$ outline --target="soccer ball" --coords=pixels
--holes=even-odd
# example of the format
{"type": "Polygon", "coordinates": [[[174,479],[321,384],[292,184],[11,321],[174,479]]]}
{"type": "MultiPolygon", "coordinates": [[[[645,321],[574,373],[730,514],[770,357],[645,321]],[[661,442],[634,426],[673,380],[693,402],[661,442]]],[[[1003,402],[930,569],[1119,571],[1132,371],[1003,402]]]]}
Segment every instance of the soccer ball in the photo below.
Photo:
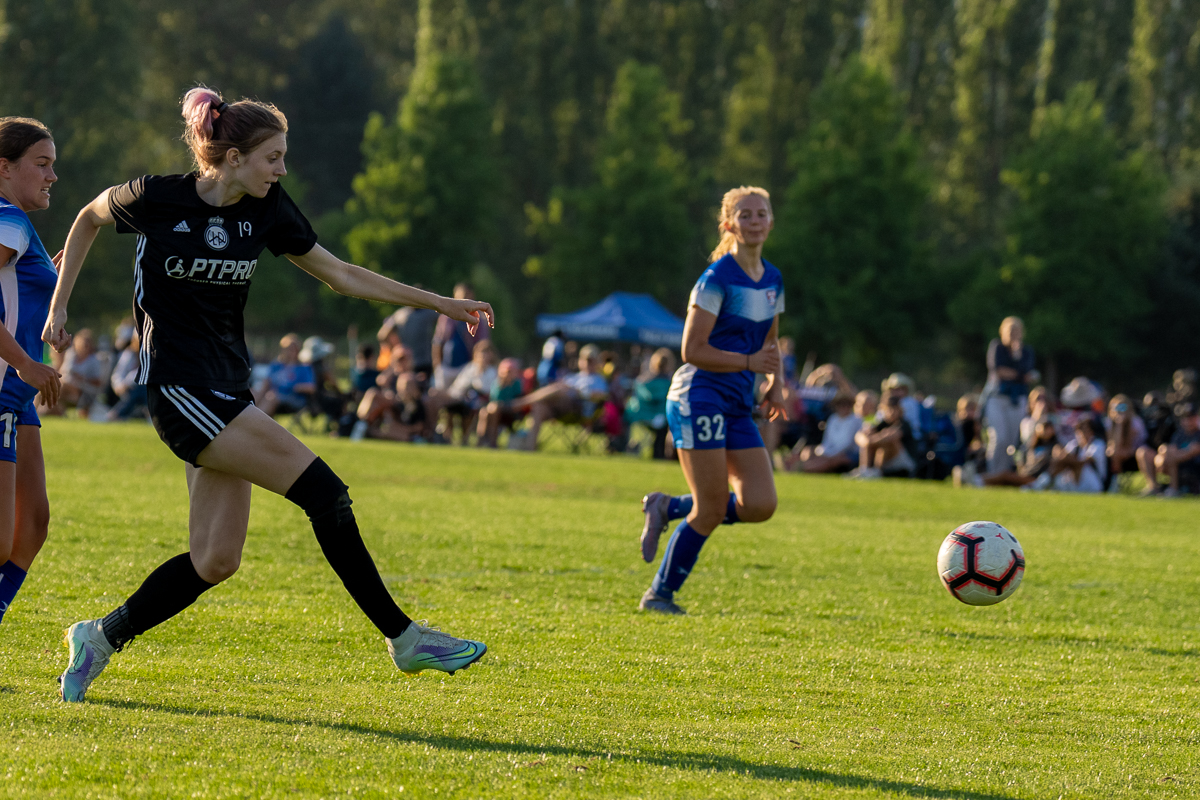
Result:
{"type": "Polygon", "coordinates": [[[942,583],[955,598],[969,605],[990,605],[998,603],[1012,595],[1021,583],[1025,567],[1025,560],[1021,546],[1012,533],[997,523],[985,521],[973,521],[960,526],[950,533],[941,546],[938,556],[938,570],[942,583]]]}

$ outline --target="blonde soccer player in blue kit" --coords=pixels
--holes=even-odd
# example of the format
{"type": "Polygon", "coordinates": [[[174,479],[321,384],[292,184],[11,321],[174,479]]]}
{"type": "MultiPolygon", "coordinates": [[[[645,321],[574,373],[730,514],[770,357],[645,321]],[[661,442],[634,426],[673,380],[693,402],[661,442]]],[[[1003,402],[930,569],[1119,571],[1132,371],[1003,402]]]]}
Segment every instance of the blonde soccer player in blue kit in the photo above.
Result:
{"type": "Polygon", "coordinates": [[[771,460],[753,418],[756,374],[764,375],[763,399],[769,418],[786,417],[778,342],[778,317],[785,309],[781,272],[761,258],[762,248],[774,224],[769,194],[760,188],[742,186],[724,194],[719,224],[721,240],[691,293],[682,344],[683,366],[675,373],[667,402],[667,420],[691,494],[673,497],[656,491],[643,498],[645,523],[641,539],[642,554],[647,563],[655,560],[659,539],[671,520],[683,518],[672,534],[657,573],[639,603],[642,610],[679,615],[686,612],[673,601],[693,567],[704,544],[720,524],[767,521],[773,514],[777,504],[771,460]]]}

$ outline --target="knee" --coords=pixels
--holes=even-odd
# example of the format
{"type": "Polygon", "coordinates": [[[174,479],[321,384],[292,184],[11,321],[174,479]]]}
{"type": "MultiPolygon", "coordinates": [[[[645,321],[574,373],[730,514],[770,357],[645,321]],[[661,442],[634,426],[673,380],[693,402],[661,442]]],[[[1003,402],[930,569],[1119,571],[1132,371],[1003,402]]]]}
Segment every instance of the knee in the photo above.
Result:
{"type": "Polygon", "coordinates": [[[698,504],[694,512],[695,516],[690,523],[703,530],[713,530],[725,520],[726,510],[725,504],[698,504]]]}
{"type": "Polygon", "coordinates": [[[218,584],[231,577],[236,573],[240,566],[241,553],[206,553],[202,558],[196,559],[193,554],[195,571],[205,581],[212,584],[218,584]]]}
{"type": "Polygon", "coordinates": [[[763,522],[769,520],[773,515],[777,507],[777,500],[774,496],[769,498],[757,498],[752,500],[748,499],[738,512],[742,522],[763,522]]]}

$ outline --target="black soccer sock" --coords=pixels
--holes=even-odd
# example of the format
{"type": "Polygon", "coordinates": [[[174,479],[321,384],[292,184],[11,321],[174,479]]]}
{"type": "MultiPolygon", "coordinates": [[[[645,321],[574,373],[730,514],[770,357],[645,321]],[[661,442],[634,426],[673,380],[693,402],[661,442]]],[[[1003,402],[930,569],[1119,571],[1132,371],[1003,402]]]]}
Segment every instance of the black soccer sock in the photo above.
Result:
{"type": "Polygon", "coordinates": [[[317,457],[284,495],[305,511],[311,521],[316,538],[326,558],[352,597],[374,625],[389,639],[399,637],[412,621],[397,605],[386,588],[362,539],[353,513],[347,487],[321,459],[317,457]]]}
{"type": "Polygon", "coordinates": [[[126,602],[103,619],[101,627],[111,646],[118,650],[134,638],[176,615],[195,602],[200,595],[215,585],[203,580],[196,571],[188,552],[167,560],[148,576],[139,588],[126,602]]]}

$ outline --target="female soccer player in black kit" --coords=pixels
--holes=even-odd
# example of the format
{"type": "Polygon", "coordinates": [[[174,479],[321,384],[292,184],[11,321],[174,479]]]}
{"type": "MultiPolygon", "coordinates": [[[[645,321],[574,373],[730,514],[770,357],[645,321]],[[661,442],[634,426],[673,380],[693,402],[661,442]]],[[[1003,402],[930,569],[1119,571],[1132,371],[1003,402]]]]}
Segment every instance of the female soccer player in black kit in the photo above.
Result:
{"type": "Polygon", "coordinates": [[[146,176],[105,191],[81,211],[71,230],[43,338],[59,351],[67,347],[67,306],[75,281],[100,227],[116,223],[118,233],[137,233],[134,289],[136,322],[142,335],[138,382],[147,385],[151,419],[162,440],[184,461],[190,500],[190,550],[159,565],[128,600],[104,618],[76,623],[65,633],[71,661],[60,679],[62,700],[79,702],[114,652],[136,637],[177,614],[238,569],[246,535],[252,483],[286,497],[306,511],[322,551],[358,605],[383,634],[395,665],[409,675],[430,668],[452,673],[478,660],[487,649],[483,643],[453,637],[410,620],[391,598],[359,534],[345,483],[303,444],[254,406],[249,390],[250,364],[243,334],[243,307],[263,248],[286,258],[339,293],[378,301],[432,309],[473,326],[494,321],[490,304],[469,300],[453,300],[407,286],[338,259],[316,243],[317,236],[278,181],[285,173],[287,119],[273,106],[247,100],[227,104],[212,90],[196,87],[184,97],[185,136],[199,169],[187,175],[146,176]]]}

